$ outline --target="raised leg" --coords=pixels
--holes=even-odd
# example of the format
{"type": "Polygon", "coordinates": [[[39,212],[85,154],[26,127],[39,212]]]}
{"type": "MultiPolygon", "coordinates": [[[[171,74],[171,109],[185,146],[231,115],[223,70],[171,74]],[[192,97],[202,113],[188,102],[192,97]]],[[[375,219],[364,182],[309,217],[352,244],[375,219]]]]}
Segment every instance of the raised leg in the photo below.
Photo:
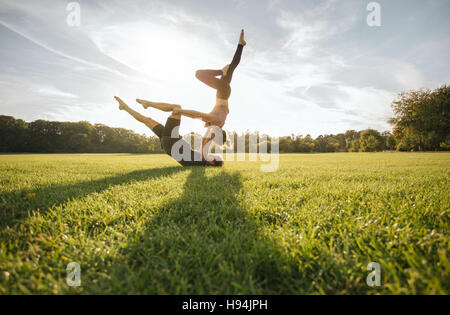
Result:
{"type": "Polygon", "coordinates": [[[223,74],[222,70],[198,70],[195,75],[197,79],[204,83],[205,84],[217,90],[220,85],[220,79],[216,77],[223,75],[221,74],[223,74]]]}
{"type": "Polygon", "coordinates": [[[231,83],[232,77],[235,70],[239,64],[240,62],[244,46],[241,44],[239,44],[236,51],[231,64],[229,66],[226,73],[222,78],[222,80],[226,81],[229,85],[231,83]]]}
{"type": "Polygon", "coordinates": [[[224,74],[223,73],[222,70],[199,70],[196,72],[196,76],[199,80],[212,88],[216,89],[219,97],[227,100],[231,92],[231,88],[227,82],[219,78],[216,77],[224,74]]]}
{"type": "Polygon", "coordinates": [[[119,98],[120,97],[115,96],[115,98],[119,103],[119,109],[127,112],[137,120],[143,123],[151,129],[153,130],[156,126],[161,125],[158,122],[148,117],[144,116],[137,112],[132,109],[119,98]]]}
{"type": "Polygon", "coordinates": [[[224,99],[228,99],[231,93],[231,89],[230,85],[232,78],[234,72],[240,62],[244,46],[246,45],[246,41],[244,39],[244,29],[241,32],[239,43],[231,64],[226,66],[223,70],[198,70],[196,73],[196,77],[201,81],[207,85],[217,90],[217,97],[224,99]],[[221,76],[221,79],[216,77],[221,76]]]}
{"type": "Polygon", "coordinates": [[[246,42],[244,38],[245,35],[244,30],[241,30],[240,38],[239,41],[236,52],[235,53],[233,59],[231,63],[228,67],[226,72],[222,77],[223,80],[230,84],[231,82],[234,71],[236,69],[240,62],[243,50],[243,48],[246,44],[246,42]]]}

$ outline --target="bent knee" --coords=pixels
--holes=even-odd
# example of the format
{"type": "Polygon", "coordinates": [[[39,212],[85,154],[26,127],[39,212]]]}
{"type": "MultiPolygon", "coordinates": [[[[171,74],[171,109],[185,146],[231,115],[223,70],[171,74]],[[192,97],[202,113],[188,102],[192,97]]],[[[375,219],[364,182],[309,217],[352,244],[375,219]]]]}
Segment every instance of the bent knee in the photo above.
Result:
{"type": "Polygon", "coordinates": [[[152,130],[157,126],[151,122],[144,122],[145,127],[146,126],[151,130],[152,130]]]}

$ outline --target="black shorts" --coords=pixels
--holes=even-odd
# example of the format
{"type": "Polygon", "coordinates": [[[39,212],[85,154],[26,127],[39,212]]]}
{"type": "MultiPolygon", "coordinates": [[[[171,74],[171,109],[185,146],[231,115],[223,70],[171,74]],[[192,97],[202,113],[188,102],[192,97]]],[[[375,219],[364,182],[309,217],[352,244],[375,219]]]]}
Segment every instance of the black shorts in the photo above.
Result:
{"type": "Polygon", "coordinates": [[[179,129],[181,120],[168,117],[165,127],[159,124],[153,128],[153,132],[160,138],[161,145],[163,149],[166,153],[174,158],[179,163],[184,166],[206,166],[209,164],[203,160],[200,152],[192,150],[190,144],[183,140],[179,133],[179,129]],[[178,152],[172,152],[175,144],[180,141],[183,141],[180,146],[178,152]],[[175,154],[179,157],[184,156],[183,152],[188,154],[188,158],[179,160],[171,154],[175,154]],[[188,150],[187,152],[183,150],[188,150]]]}
{"type": "Polygon", "coordinates": [[[168,117],[167,121],[165,126],[164,126],[160,124],[157,125],[152,129],[155,134],[161,139],[163,138],[161,137],[169,137],[174,136],[174,138],[179,138],[179,129],[181,121],[180,119],[176,119],[168,117]],[[175,130],[174,130],[177,126],[179,128],[175,130]],[[174,134],[171,133],[174,132],[174,134]]]}
{"type": "Polygon", "coordinates": [[[171,155],[172,148],[175,143],[181,139],[179,133],[179,129],[181,121],[180,119],[169,118],[167,119],[166,126],[158,125],[153,128],[153,132],[160,138],[161,145],[165,152],[169,155],[171,155]]]}

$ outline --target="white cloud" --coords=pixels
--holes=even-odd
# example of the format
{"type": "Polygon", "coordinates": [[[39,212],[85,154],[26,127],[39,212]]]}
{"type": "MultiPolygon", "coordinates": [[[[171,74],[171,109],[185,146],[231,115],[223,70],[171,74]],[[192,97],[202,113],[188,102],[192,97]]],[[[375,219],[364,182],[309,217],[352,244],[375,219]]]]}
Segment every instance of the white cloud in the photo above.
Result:
{"type": "Polygon", "coordinates": [[[43,88],[39,88],[36,92],[40,94],[41,95],[51,97],[57,97],[73,99],[77,99],[80,97],[79,96],[69,93],[59,90],[53,87],[45,87],[43,88]]]}

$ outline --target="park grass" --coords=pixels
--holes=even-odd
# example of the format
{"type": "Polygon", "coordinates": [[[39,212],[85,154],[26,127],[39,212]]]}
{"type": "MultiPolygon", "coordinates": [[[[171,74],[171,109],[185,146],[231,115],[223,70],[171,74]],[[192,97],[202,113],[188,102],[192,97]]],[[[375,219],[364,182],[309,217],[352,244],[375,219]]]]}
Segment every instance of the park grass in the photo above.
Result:
{"type": "Polygon", "coordinates": [[[264,174],[256,162],[229,162],[224,169],[204,168],[181,168],[167,155],[0,155],[0,294],[20,293],[144,294],[448,294],[450,290],[449,237],[449,181],[450,153],[345,153],[339,154],[281,155],[279,171],[264,174]],[[371,261],[381,264],[381,287],[371,287],[366,284],[367,266],[371,261]],[[78,262],[81,267],[81,287],[69,287],[66,282],[68,262],[78,262]]]}

